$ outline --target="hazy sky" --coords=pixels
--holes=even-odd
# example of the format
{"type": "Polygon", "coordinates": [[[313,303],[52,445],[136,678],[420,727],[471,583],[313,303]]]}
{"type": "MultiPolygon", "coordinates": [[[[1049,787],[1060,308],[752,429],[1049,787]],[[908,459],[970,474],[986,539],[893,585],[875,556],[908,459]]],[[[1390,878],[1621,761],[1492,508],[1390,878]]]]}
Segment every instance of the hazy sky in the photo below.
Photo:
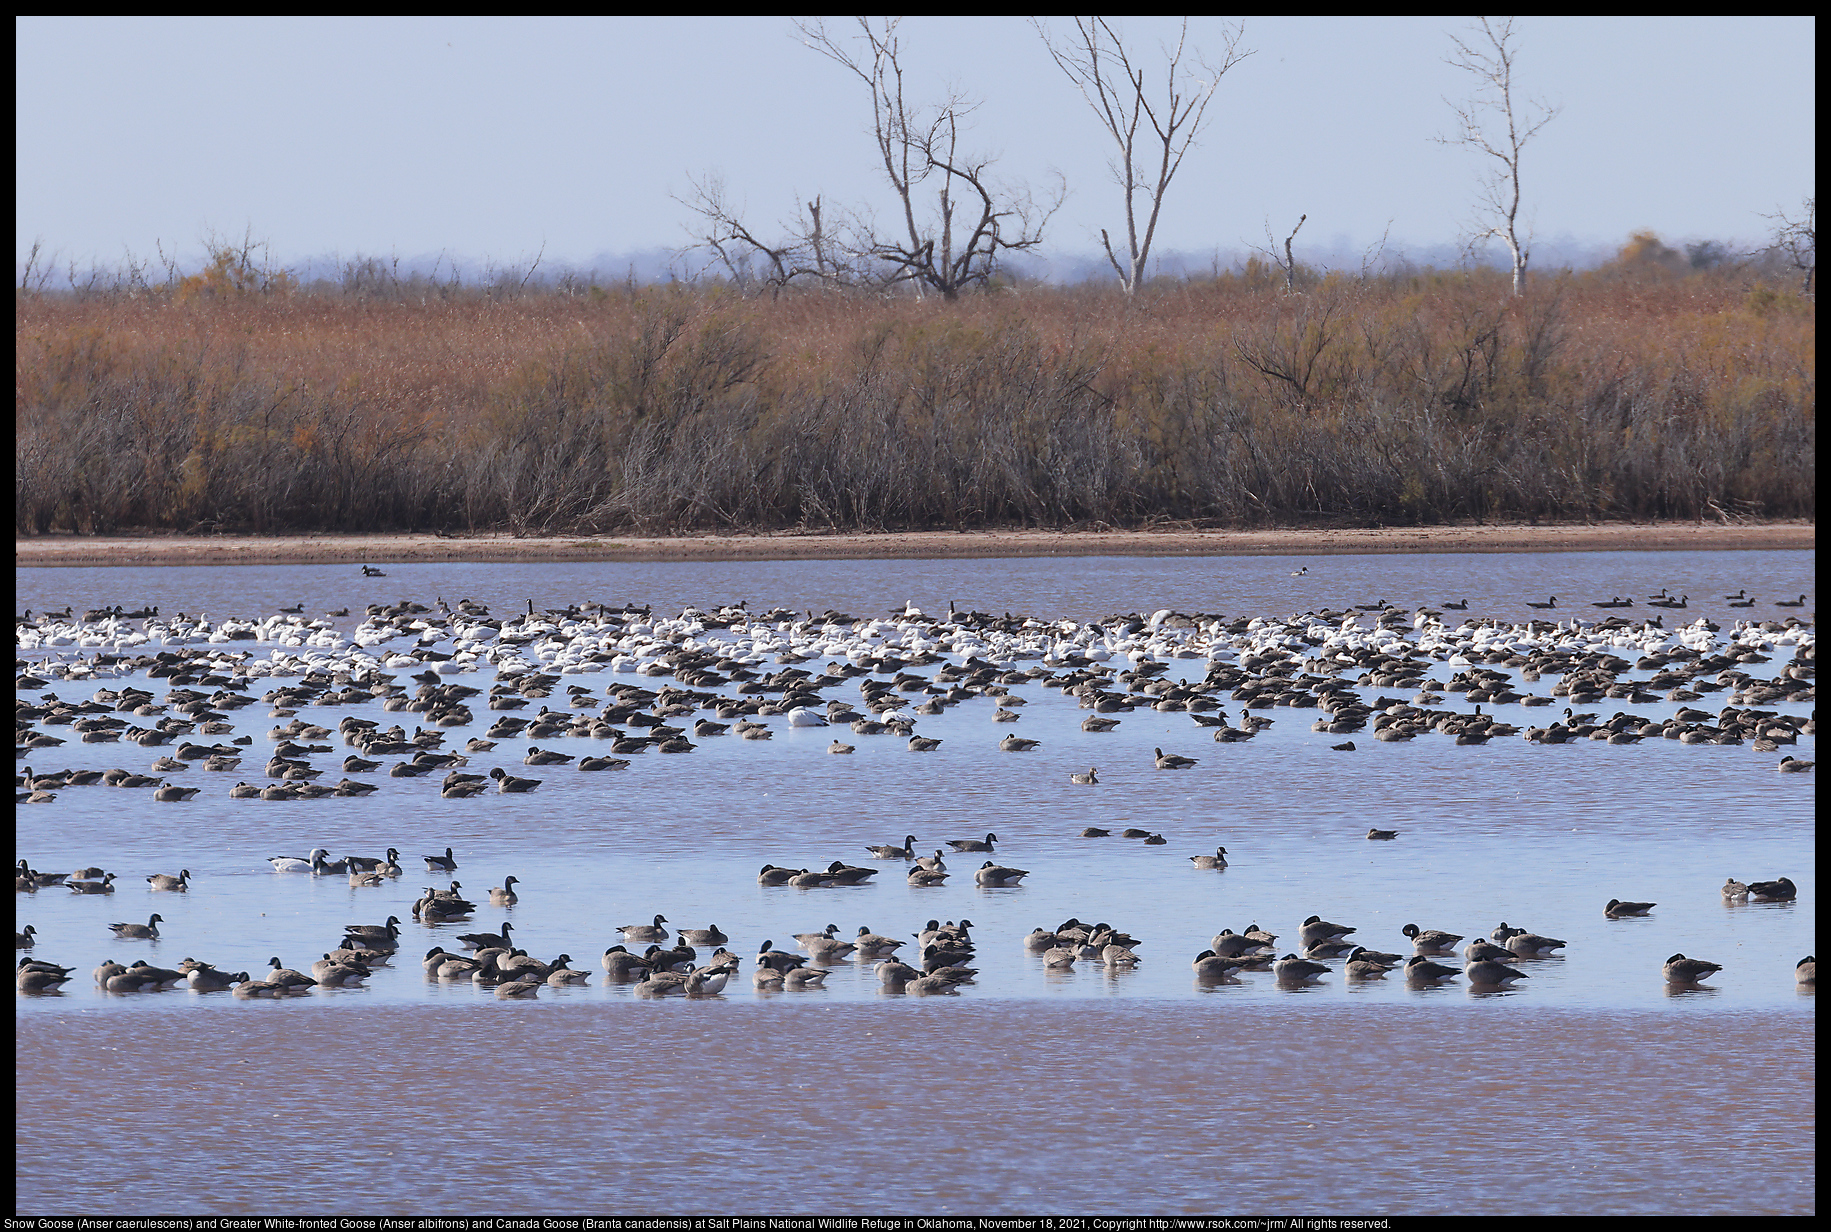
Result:
{"type": "MultiPolygon", "coordinates": [[[[455,255],[470,261],[570,261],[686,245],[688,176],[718,174],[761,232],[790,213],[798,196],[887,208],[863,84],[797,41],[789,18],[70,18],[17,20],[16,256],[37,240],[66,260],[114,264],[127,252],[150,257],[156,242],[195,254],[205,233],[252,233],[285,260],[341,254],[455,255]]],[[[1530,18],[1517,20],[1516,89],[1563,107],[1526,154],[1526,200],[1541,240],[1613,247],[1639,227],[1672,239],[1760,240],[1770,229],[1760,216],[1815,192],[1815,21],[1808,17],[1530,18]]],[[[1434,143],[1472,82],[1445,62],[1455,18],[1245,18],[1244,45],[1257,51],[1222,80],[1204,134],[1172,189],[1157,239],[1162,250],[1235,252],[1310,215],[1298,244],[1348,252],[1376,241],[1390,224],[1393,245],[1417,251],[1453,244],[1468,229],[1480,157],[1434,143]]],[[[969,145],[999,155],[1004,177],[1039,184],[1059,170],[1071,191],[1048,236],[1058,258],[1097,253],[1099,228],[1120,226],[1101,130],[1023,18],[906,18],[901,30],[910,95],[937,99],[951,86],[981,99],[969,145]]],[[[1122,28],[1153,69],[1174,21],[1134,18],[1122,28]]],[[[1218,55],[1221,21],[1192,20],[1191,42],[1218,55]]]]}

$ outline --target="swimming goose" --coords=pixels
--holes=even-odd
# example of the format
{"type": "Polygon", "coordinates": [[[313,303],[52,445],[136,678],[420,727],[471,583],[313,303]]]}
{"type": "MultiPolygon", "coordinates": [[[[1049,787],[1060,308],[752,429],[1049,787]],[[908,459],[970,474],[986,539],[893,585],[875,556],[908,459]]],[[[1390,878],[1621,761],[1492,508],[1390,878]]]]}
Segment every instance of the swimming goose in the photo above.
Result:
{"type": "Polygon", "coordinates": [[[627,978],[636,971],[649,969],[650,963],[643,957],[630,953],[620,944],[607,949],[602,956],[601,964],[606,972],[613,978],[627,978]]]}
{"type": "Polygon", "coordinates": [[[633,924],[625,926],[619,926],[616,930],[624,936],[626,940],[637,942],[657,942],[666,940],[669,935],[669,930],[660,926],[666,922],[665,916],[657,913],[650,924],[633,924]]]}
{"type": "Polygon", "coordinates": [[[1081,831],[1079,837],[1086,838],[1094,838],[1111,836],[1111,831],[1107,829],[1096,827],[1087,827],[1081,831]]]}
{"type": "Polygon", "coordinates": [[[989,832],[984,840],[947,840],[948,845],[952,847],[958,852],[991,852],[995,850],[995,844],[998,840],[996,835],[989,832]]]}
{"type": "Polygon", "coordinates": [[[896,949],[906,944],[904,941],[872,932],[865,926],[860,926],[853,942],[861,957],[883,958],[891,954],[896,949]]]}
{"type": "Polygon", "coordinates": [[[317,986],[318,981],[295,970],[284,967],[278,956],[271,956],[268,963],[273,969],[272,973],[264,977],[266,982],[290,989],[296,988],[302,990],[317,986]]]}
{"type": "Polygon", "coordinates": [[[1236,958],[1265,955],[1269,952],[1269,944],[1242,934],[1238,934],[1229,929],[1221,932],[1212,939],[1210,948],[1213,953],[1224,958],[1236,958]]]}
{"type": "Polygon", "coordinates": [[[1776,606],[1795,607],[1803,607],[1804,605],[1806,596],[1802,593],[1797,600],[1779,600],[1775,601],[1776,606]]]}
{"type": "Polygon", "coordinates": [[[1463,951],[1465,962],[1484,961],[1492,961],[1516,963],[1519,956],[1512,951],[1485,939],[1476,938],[1470,941],[1463,951]]]}
{"type": "Polygon", "coordinates": [[[1120,832],[1120,837],[1128,839],[1141,839],[1148,838],[1152,832],[1141,828],[1133,827],[1129,827],[1120,832]]]}
{"type": "Polygon", "coordinates": [[[1322,920],[1318,915],[1312,915],[1304,921],[1299,934],[1301,941],[1306,945],[1319,941],[1330,941],[1358,931],[1355,927],[1345,926],[1322,920]]]}
{"type": "Polygon", "coordinates": [[[515,979],[499,983],[495,990],[495,995],[502,999],[537,999],[539,990],[546,982],[544,975],[530,971],[521,975],[515,979]]]}
{"type": "Polygon", "coordinates": [[[270,857],[268,861],[274,868],[276,872],[313,872],[316,860],[328,856],[328,849],[314,848],[309,856],[304,858],[289,856],[280,856],[270,857]]]}
{"type": "Polygon", "coordinates": [[[828,753],[838,755],[851,754],[855,752],[855,746],[841,743],[838,739],[834,739],[829,746],[827,750],[828,753]]]}
{"type": "Polygon", "coordinates": [[[1179,769],[1190,768],[1197,764],[1199,760],[1176,754],[1166,754],[1159,748],[1154,748],[1156,769],[1179,769]]]}
{"type": "Polygon", "coordinates": [[[696,946],[701,945],[721,946],[729,943],[730,937],[720,930],[715,923],[704,929],[679,929],[677,935],[680,940],[696,946]]]}
{"type": "Polygon", "coordinates": [[[391,915],[383,925],[375,925],[361,924],[344,926],[346,937],[361,937],[377,939],[383,941],[391,941],[398,937],[400,932],[399,926],[401,922],[399,917],[391,915]]]}
{"type": "Polygon", "coordinates": [[[1413,941],[1416,955],[1432,955],[1450,952],[1457,943],[1463,939],[1460,935],[1450,934],[1441,930],[1421,930],[1416,924],[1406,924],[1402,930],[1402,934],[1413,941]]]}
{"type": "Polygon", "coordinates": [[[791,970],[783,974],[783,986],[789,989],[805,989],[822,987],[826,978],[830,973],[828,969],[803,967],[791,970]]]}
{"type": "Polygon", "coordinates": [[[1567,942],[1527,932],[1516,932],[1509,936],[1503,944],[1512,952],[1521,957],[1540,958],[1553,956],[1552,951],[1566,946],[1567,942]]]}
{"type": "Polygon", "coordinates": [[[479,951],[495,948],[507,949],[512,947],[511,933],[513,924],[505,921],[499,933],[477,933],[461,935],[457,938],[466,948],[479,951]]]}
{"type": "Polygon", "coordinates": [[[914,859],[913,845],[914,841],[914,835],[907,835],[903,846],[899,847],[887,845],[866,846],[866,850],[875,857],[885,859],[914,859]]]}
{"type": "Polygon", "coordinates": [[[510,875],[505,877],[503,886],[492,888],[490,892],[490,900],[492,905],[501,906],[513,905],[518,902],[518,897],[513,888],[519,879],[514,876],[510,875]]]}
{"type": "Polygon", "coordinates": [[[1797,962],[1795,970],[1797,985],[1806,986],[1815,986],[1815,956],[1809,955],[1797,962]]]}
{"type": "Polygon", "coordinates": [[[1098,784],[1097,773],[1097,768],[1091,767],[1084,773],[1076,772],[1071,774],[1070,778],[1072,783],[1086,785],[1098,784]]]}
{"type": "Polygon", "coordinates": [[[188,801],[199,793],[200,788],[192,787],[183,787],[175,785],[161,783],[153,793],[155,800],[163,802],[177,802],[188,801]]]}
{"type": "Polygon", "coordinates": [[[1605,917],[1612,919],[1618,919],[1630,917],[1646,916],[1656,904],[1651,902],[1625,902],[1612,899],[1605,905],[1605,917]]]}
{"type": "Polygon", "coordinates": [[[67,889],[80,894],[114,894],[113,882],[116,878],[114,873],[104,873],[99,880],[69,880],[64,883],[67,889]]]}
{"type": "Polygon", "coordinates": [[[1801,761],[1789,755],[1782,758],[1776,769],[1783,773],[1805,773],[1813,771],[1815,765],[1815,761],[1801,761]]]}
{"type": "Polygon", "coordinates": [[[1727,880],[1721,891],[1722,897],[1729,901],[1744,901],[1748,899],[1750,892],[1750,888],[1747,884],[1737,881],[1732,877],[1727,880]]]}
{"type": "Polygon", "coordinates": [[[443,856],[431,855],[424,856],[428,871],[447,873],[455,870],[458,866],[452,848],[448,847],[443,856]]]}
{"type": "Polygon", "coordinates": [[[1529,978],[1525,972],[1510,964],[1488,959],[1467,962],[1463,972],[1472,985],[1489,986],[1501,986],[1515,980],[1529,978]]]}
{"type": "Polygon", "coordinates": [[[942,852],[937,848],[933,857],[918,857],[915,861],[915,866],[920,869],[942,872],[946,870],[942,852]]]}
{"type": "Polygon", "coordinates": [[[1239,983],[1235,973],[1243,964],[1239,959],[1218,956],[1213,950],[1204,950],[1197,955],[1192,962],[1192,967],[1198,979],[1209,982],[1224,982],[1239,983]]]}
{"type": "Polygon", "coordinates": [[[1375,841],[1386,841],[1396,839],[1399,830],[1384,830],[1376,828],[1370,828],[1367,834],[1367,839],[1375,841]]]}
{"type": "Polygon", "coordinates": [[[523,793],[530,792],[539,786],[543,780],[521,778],[510,775],[499,766],[490,771],[489,777],[497,781],[500,793],[523,793]]]}
{"type": "Polygon", "coordinates": [[[781,885],[785,884],[796,875],[797,870],[784,868],[766,864],[761,869],[758,876],[759,884],[767,886],[781,885]]]}
{"type": "Polygon", "coordinates": [[[1797,895],[1796,887],[1790,878],[1782,877],[1773,881],[1761,881],[1750,883],[1748,888],[1751,899],[1758,902],[1793,901],[1797,895]]]}
{"type": "Polygon", "coordinates": [[[1357,980],[1381,979],[1393,968],[1394,964],[1382,960],[1389,956],[1382,955],[1377,956],[1363,947],[1356,947],[1348,954],[1344,970],[1346,977],[1357,980]]]}
{"type": "Polygon", "coordinates": [[[1279,981],[1286,984],[1317,983],[1322,975],[1329,973],[1330,969],[1326,965],[1301,958],[1294,954],[1287,954],[1273,964],[1273,971],[1279,981]]]}
{"type": "Polygon", "coordinates": [[[1040,746],[1040,740],[1023,738],[1015,735],[1008,735],[999,742],[999,750],[1007,752],[1023,752],[1032,751],[1040,746]]]}
{"type": "Polygon", "coordinates": [[[156,925],[163,920],[162,916],[156,913],[151,915],[147,924],[143,925],[132,923],[111,923],[107,925],[119,939],[148,939],[157,940],[159,935],[156,925]]]}
{"type": "Polygon", "coordinates": [[[1695,983],[1714,974],[1722,969],[1722,965],[1702,960],[1688,958],[1681,953],[1675,953],[1663,965],[1663,975],[1670,984],[1695,983]]]}
{"type": "Polygon", "coordinates": [[[1408,960],[1405,966],[1405,970],[1408,981],[1421,984],[1443,982],[1453,978],[1460,974],[1455,968],[1433,962],[1421,953],[1408,960]]]}
{"type": "Polygon", "coordinates": [[[1028,875],[1028,871],[1004,866],[998,866],[988,859],[975,874],[975,882],[982,887],[1010,887],[1017,886],[1023,877],[1028,875]]]}
{"type": "Polygon", "coordinates": [[[1527,601],[1527,606],[1531,608],[1542,610],[1555,608],[1556,602],[1556,597],[1552,594],[1546,603],[1540,603],[1531,601],[1527,601]]]}
{"type": "Polygon", "coordinates": [[[908,884],[914,886],[934,886],[942,884],[950,875],[945,871],[917,866],[909,869],[906,878],[908,884]]]}
{"type": "Polygon", "coordinates": [[[909,751],[935,751],[943,740],[939,738],[933,738],[911,735],[908,744],[909,751]]]}
{"type": "Polygon", "coordinates": [[[36,930],[33,925],[27,924],[22,931],[16,933],[17,940],[15,949],[28,949],[34,947],[36,930]]]}
{"type": "Polygon", "coordinates": [[[202,992],[216,992],[229,990],[235,984],[249,981],[249,973],[245,972],[233,973],[223,972],[205,964],[198,964],[191,967],[187,974],[189,984],[193,991],[202,992]]]}

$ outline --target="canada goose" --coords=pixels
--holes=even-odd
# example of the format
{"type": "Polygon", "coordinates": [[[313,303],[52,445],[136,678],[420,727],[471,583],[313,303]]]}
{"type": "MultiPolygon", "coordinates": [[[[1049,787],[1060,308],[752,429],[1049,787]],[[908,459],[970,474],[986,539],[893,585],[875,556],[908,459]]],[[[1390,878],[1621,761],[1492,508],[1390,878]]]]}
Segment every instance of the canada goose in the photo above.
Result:
{"type": "Polygon", "coordinates": [[[457,938],[466,948],[479,951],[495,948],[512,948],[511,936],[512,924],[505,921],[499,933],[477,933],[461,935],[457,938]]]}
{"type": "Polygon", "coordinates": [[[841,743],[838,739],[834,739],[829,746],[827,750],[828,753],[838,755],[851,754],[855,752],[855,746],[841,743]]]}
{"type": "Polygon", "coordinates": [[[54,970],[21,968],[16,975],[17,988],[21,992],[29,994],[39,994],[57,991],[72,978],[67,974],[60,974],[54,970]]]}
{"type": "Polygon", "coordinates": [[[933,857],[919,857],[914,861],[917,868],[935,871],[945,871],[946,867],[941,850],[936,849],[933,857]]]}
{"type": "Polygon", "coordinates": [[[1313,914],[1304,921],[1299,934],[1300,939],[1306,946],[1317,941],[1325,941],[1337,939],[1357,931],[1356,927],[1344,926],[1325,921],[1313,914]]]}
{"type": "Polygon", "coordinates": [[[1070,778],[1072,783],[1086,785],[1093,785],[1098,783],[1097,774],[1097,768],[1091,767],[1084,773],[1076,772],[1071,774],[1070,778]]]}
{"type": "Polygon", "coordinates": [[[1793,607],[1803,607],[1804,605],[1806,596],[1802,593],[1797,600],[1779,600],[1775,601],[1776,606],[1793,607]]]}
{"type": "Polygon", "coordinates": [[[1120,837],[1128,839],[1141,839],[1148,838],[1152,832],[1141,828],[1133,827],[1129,827],[1120,832],[1120,837]]]}
{"type": "Polygon", "coordinates": [[[1525,972],[1509,964],[1488,959],[1467,962],[1463,972],[1472,985],[1489,986],[1500,986],[1515,980],[1529,978],[1525,972]]]}
{"type": "Polygon", "coordinates": [[[602,968],[613,978],[622,979],[630,977],[635,972],[648,969],[651,965],[645,957],[629,953],[622,944],[607,948],[601,959],[602,968]]]}
{"type": "Polygon", "coordinates": [[[1722,970],[1722,965],[1703,960],[1688,958],[1681,953],[1675,953],[1664,963],[1663,974],[1667,982],[1677,984],[1695,983],[1722,970]]]}
{"type": "Polygon", "coordinates": [[[1555,608],[1556,602],[1556,597],[1552,594],[1546,603],[1540,603],[1531,601],[1527,601],[1527,606],[1531,608],[1542,610],[1551,609],[1555,608]]]}
{"type": "Polygon", "coordinates": [[[1795,970],[1797,985],[1806,986],[1815,986],[1815,956],[1809,955],[1797,962],[1795,970]]]}
{"type": "Polygon", "coordinates": [[[519,879],[514,876],[510,875],[505,877],[503,886],[492,888],[490,892],[490,900],[492,905],[501,906],[513,905],[518,902],[518,897],[513,888],[519,879]]]}
{"type": "Polygon", "coordinates": [[[678,939],[696,946],[702,945],[721,946],[727,944],[731,938],[719,929],[715,923],[704,929],[686,929],[678,930],[678,939]]]}
{"type": "Polygon", "coordinates": [[[546,983],[544,974],[530,971],[523,974],[514,979],[498,983],[495,989],[495,996],[501,999],[537,999],[539,990],[546,983]]]}
{"type": "Polygon", "coordinates": [[[904,941],[872,932],[865,926],[860,926],[853,942],[860,956],[867,957],[882,958],[892,954],[894,950],[906,944],[904,941]]]}
{"type": "Polygon", "coordinates": [[[1087,827],[1081,831],[1079,837],[1086,838],[1094,838],[1111,836],[1111,831],[1107,829],[1096,827],[1087,827]]]}
{"type": "Polygon", "coordinates": [[[912,886],[935,886],[943,884],[950,874],[939,869],[934,869],[917,866],[909,869],[906,878],[907,883],[912,886]]]}
{"type": "Polygon", "coordinates": [[[1210,947],[1213,953],[1224,958],[1237,958],[1267,954],[1269,950],[1269,944],[1242,934],[1235,933],[1231,930],[1224,930],[1213,938],[1210,947]]]}
{"type": "Polygon", "coordinates": [[[1551,957],[1553,950],[1566,947],[1567,942],[1527,932],[1516,932],[1509,936],[1503,943],[1509,950],[1520,957],[1535,958],[1551,957]]]}
{"type": "Polygon", "coordinates": [[[363,871],[352,868],[348,875],[348,884],[352,887],[373,887],[383,885],[386,879],[382,873],[370,871],[363,871]]]}
{"type": "Polygon", "coordinates": [[[295,988],[302,990],[317,986],[318,981],[297,971],[283,966],[278,956],[271,956],[268,963],[273,969],[272,974],[265,976],[266,982],[291,989],[295,988]]]}
{"type": "Polygon", "coordinates": [[[1813,771],[1816,762],[1798,760],[1789,755],[1782,758],[1777,768],[1781,773],[1804,773],[1813,771]]]}
{"type": "Polygon", "coordinates": [[[1646,916],[1656,904],[1651,902],[1625,902],[1612,899],[1605,905],[1605,917],[1612,919],[1618,919],[1630,917],[1646,916]]]}
{"type": "Polygon", "coordinates": [[[1727,880],[1721,891],[1722,897],[1728,901],[1746,901],[1750,894],[1750,888],[1747,884],[1737,881],[1732,877],[1727,880]]]}
{"type": "Polygon", "coordinates": [[[1081,722],[1082,730],[1090,732],[1108,732],[1120,725],[1121,720],[1101,715],[1090,715],[1081,722]]]}
{"type": "Polygon", "coordinates": [[[1750,884],[1748,888],[1753,901],[1761,902],[1792,901],[1796,899],[1797,890],[1790,878],[1782,877],[1773,881],[1760,881],[1750,884]]]}
{"type": "Polygon", "coordinates": [[[1203,950],[1192,961],[1192,966],[1197,978],[1206,982],[1224,982],[1239,983],[1235,973],[1242,964],[1239,960],[1217,956],[1213,950],[1203,950]]]}
{"type": "Polygon", "coordinates": [[[201,789],[194,787],[183,787],[175,785],[161,783],[153,793],[155,800],[165,802],[178,802],[187,801],[198,794],[201,789]]]}
{"type": "Polygon", "coordinates": [[[1007,752],[1023,752],[1032,751],[1040,746],[1040,740],[1022,738],[1013,734],[1005,736],[999,743],[999,750],[1007,752]]]}
{"type": "Polygon", "coordinates": [[[796,875],[797,870],[777,867],[766,863],[760,871],[758,877],[759,884],[767,886],[783,885],[796,875]]]}
{"type": "Polygon", "coordinates": [[[669,935],[669,930],[661,926],[667,921],[664,916],[657,913],[650,924],[634,924],[617,927],[616,931],[622,934],[627,941],[640,942],[658,942],[666,940],[669,935]]]}
{"type": "Polygon", "coordinates": [[[1329,959],[1341,957],[1360,947],[1352,941],[1322,939],[1306,944],[1302,952],[1303,957],[1313,959],[1329,959]]]}
{"type": "Polygon", "coordinates": [[[425,861],[428,871],[443,873],[448,873],[457,869],[458,865],[451,847],[447,847],[444,856],[430,855],[422,857],[425,861]]]}
{"type": "Polygon", "coordinates": [[[1375,956],[1364,947],[1354,947],[1347,955],[1344,973],[1349,978],[1357,980],[1366,980],[1383,978],[1392,968],[1394,964],[1382,960],[1385,956],[1375,956]]]}
{"type": "Polygon", "coordinates": [[[99,880],[69,880],[64,883],[67,889],[80,894],[114,894],[113,882],[116,874],[104,873],[99,880]]]}
{"type": "Polygon", "coordinates": [[[947,840],[948,845],[958,852],[991,852],[995,850],[995,844],[998,840],[996,835],[989,832],[984,840],[947,840]]]}
{"type": "Polygon", "coordinates": [[[1330,746],[1332,751],[1356,751],[1356,746],[1352,740],[1343,743],[1330,746]]]}
{"type": "Polygon", "coordinates": [[[1377,841],[1387,841],[1396,839],[1399,830],[1384,830],[1376,828],[1370,828],[1367,834],[1368,840],[1377,841]]]}
{"type": "Polygon", "coordinates": [[[162,916],[156,913],[151,915],[147,924],[143,925],[132,923],[111,923],[107,925],[119,939],[158,939],[159,935],[156,925],[163,920],[162,916]]]}
{"type": "Polygon", "coordinates": [[[899,847],[887,845],[867,846],[866,850],[875,857],[885,859],[914,859],[914,835],[907,835],[903,846],[899,847]]]}
{"type": "Polygon", "coordinates": [[[935,751],[943,740],[939,738],[933,738],[911,735],[908,742],[909,751],[935,751]]]}
{"type": "Polygon", "coordinates": [[[1159,748],[1154,748],[1156,769],[1183,769],[1192,767],[1197,764],[1199,760],[1176,754],[1166,754],[1159,748]]]}
{"type": "Polygon", "coordinates": [[[522,793],[531,792],[540,785],[543,780],[521,778],[510,775],[500,767],[491,769],[489,777],[497,781],[500,793],[522,793]]]}
{"type": "Polygon", "coordinates": [[[1010,887],[1017,886],[1028,871],[1004,866],[998,866],[988,859],[975,874],[975,882],[982,887],[1010,887]]]}
{"type": "Polygon", "coordinates": [[[1473,938],[1462,951],[1465,962],[1472,961],[1489,960],[1513,963],[1519,960],[1518,956],[1504,947],[1483,938],[1473,938]]]}
{"type": "Polygon", "coordinates": [[[1326,965],[1301,958],[1294,954],[1287,954],[1273,964],[1273,971],[1279,982],[1289,984],[1317,983],[1322,975],[1329,973],[1330,969],[1326,965]]]}
{"type": "Polygon", "coordinates": [[[223,972],[204,964],[197,964],[188,971],[188,981],[193,991],[202,992],[216,992],[229,990],[232,986],[249,980],[249,974],[245,972],[233,973],[223,972]]]}
{"type": "Polygon", "coordinates": [[[825,980],[830,972],[825,968],[802,967],[791,970],[783,974],[783,986],[789,989],[806,989],[823,987],[825,980]]]}
{"type": "Polygon", "coordinates": [[[1418,984],[1444,982],[1460,974],[1455,968],[1433,962],[1421,953],[1408,960],[1404,967],[1408,981],[1418,984]]]}
{"type": "Polygon", "coordinates": [[[1412,946],[1417,954],[1446,954],[1455,948],[1457,941],[1461,941],[1461,937],[1453,932],[1444,932],[1439,928],[1420,928],[1415,924],[1407,924],[1399,932],[1412,941],[1412,946]]]}
{"type": "Polygon", "coordinates": [[[16,949],[29,949],[35,945],[35,926],[27,924],[22,931],[16,932],[16,949]]]}

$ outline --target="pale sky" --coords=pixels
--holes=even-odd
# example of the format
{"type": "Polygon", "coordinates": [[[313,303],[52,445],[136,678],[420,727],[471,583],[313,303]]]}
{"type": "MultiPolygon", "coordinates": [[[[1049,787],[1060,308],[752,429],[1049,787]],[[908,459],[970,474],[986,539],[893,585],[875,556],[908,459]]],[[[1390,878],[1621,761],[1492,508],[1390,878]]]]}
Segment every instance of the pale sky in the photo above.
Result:
{"type": "MultiPolygon", "coordinates": [[[[859,81],[799,42],[788,17],[454,18],[54,18],[16,20],[16,258],[36,240],[65,262],[117,264],[126,252],[150,258],[156,243],[195,255],[205,234],[254,234],[282,261],[361,254],[521,263],[544,248],[548,262],[574,262],[687,245],[689,176],[720,175],[756,230],[773,233],[801,196],[890,210],[869,132],[868,96],[859,81]]],[[[1563,108],[1525,155],[1526,208],[1542,245],[1613,249],[1642,227],[1674,242],[1707,238],[1755,245],[1772,229],[1761,217],[1815,193],[1815,20],[1809,17],[1529,17],[1516,20],[1516,90],[1563,108]]],[[[1444,61],[1465,19],[1246,17],[1243,45],[1257,51],[1221,81],[1205,131],[1172,188],[1156,240],[1160,251],[1237,253],[1309,214],[1298,248],[1359,251],[1389,229],[1393,247],[1420,253],[1452,248],[1469,228],[1481,158],[1431,140],[1453,129],[1448,99],[1466,98],[1473,83],[1444,61]]],[[[911,97],[936,100],[950,87],[982,99],[967,145],[999,156],[1002,176],[1039,185],[1059,170],[1071,192],[1048,233],[1047,253],[1059,261],[1095,255],[1100,227],[1121,227],[1102,130],[1022,17],[906,18],[902,51],[911,97]]],[[[1132,17],[1121,28],[1151,68],[1174,21],[1132,17]]],[[[1190,42],[1216,56],[1223,42],[1219,18],[1192,19],[1190,42]]]]}

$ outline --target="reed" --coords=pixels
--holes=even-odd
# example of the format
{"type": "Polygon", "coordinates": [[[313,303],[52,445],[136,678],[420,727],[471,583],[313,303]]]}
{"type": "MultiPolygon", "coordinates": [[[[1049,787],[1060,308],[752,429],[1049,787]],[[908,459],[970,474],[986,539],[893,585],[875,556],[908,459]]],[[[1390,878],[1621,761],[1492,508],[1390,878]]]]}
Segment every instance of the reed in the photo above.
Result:
{"type": "Polygon", "coordinates": [[[1153,286],[1134,302],[1101,287],[1004,289],[947,303],[809,291],[748,300],[723,287],[563,287],[512,295],[429,286],[385,296],[304,288],[282,277],[259,289],[16,298],[16,514],[19,531],[509,529],[521,534],[808,527],[854,530],[948,527],[1435,523],[1462,520],[1797,517],[1814,513],[1814,304],[1746,272],[1616,266],[1539,282],[1517,298],[1490,272],[1315,279],[1297,296],[1251,271],[1153,286]]]}

